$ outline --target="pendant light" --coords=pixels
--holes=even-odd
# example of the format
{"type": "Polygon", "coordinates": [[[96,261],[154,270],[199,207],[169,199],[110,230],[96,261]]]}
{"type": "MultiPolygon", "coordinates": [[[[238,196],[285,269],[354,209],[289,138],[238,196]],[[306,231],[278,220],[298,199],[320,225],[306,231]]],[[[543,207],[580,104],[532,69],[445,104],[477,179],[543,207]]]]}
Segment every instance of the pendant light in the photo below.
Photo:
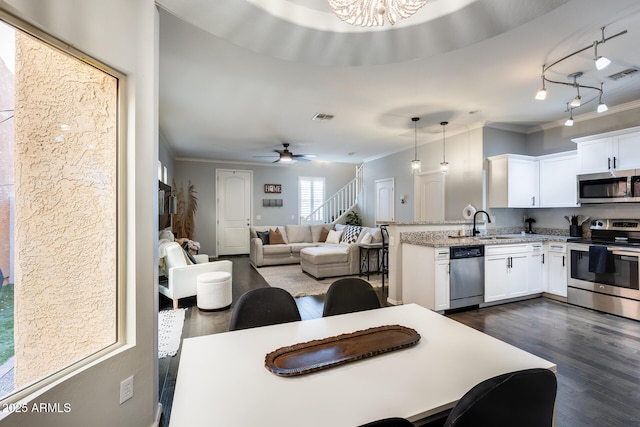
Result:
{"type": "Polygon", "coordinates": [[[414,160],[411,161],[411,169],[414,174],[420,172],[421,168],[421,161],[417,159],[417,122],[419,119],[419,117],[414,117],[410,119],[414,122],[414,137],[415,135],[414,144],[414,160]]]}
{"type": "Polygon", "coordinates": [[[442,142],[443,160],[440,164],[440,168],[442,173],[447,173],[448,171],[449,165],[447,161],[446,163],[445,148],[445,126],[448,125],[448,121],[444,121],[439,124],[442,126],[443,137],[442,142]]]}

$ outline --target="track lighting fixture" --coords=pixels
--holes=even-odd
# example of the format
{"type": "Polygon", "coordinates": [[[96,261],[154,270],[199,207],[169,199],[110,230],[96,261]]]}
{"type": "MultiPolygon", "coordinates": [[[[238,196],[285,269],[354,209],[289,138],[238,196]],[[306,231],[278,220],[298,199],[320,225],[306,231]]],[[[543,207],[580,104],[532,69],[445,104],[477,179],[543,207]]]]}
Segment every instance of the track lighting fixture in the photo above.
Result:
{"type": "Polygon", "coordinates": [[[417,121],[419,121],[419,117],[414,117],[410,119],[414,122],[414,160],[411,161],[411,169],[413,173],[419,173],[421,169],[421,161],[417,159],[417,121]]]}
{"type": "Polygon", "coordinates": [[[567,111],[570,112],[570,117],[565,121],[564,125],[568,127],[569,127],[573,126],[574,122],[572,114],[573,109],[574,108],[569,105],[571,104],[567,104],[567,111]]]}
{"type": "Polygon", "coordinates": [[[535,97],[536,100],[545,100],[547,95],[547,90],[545,85],[544,70],[544,65],[543,67],[542,84],[542,88],[538,90],[538,91],[535,97]]]}
{"type": "Polygon", "coordinates": [[[443,137],[442,142],[443,157],[443,161],[440,164],[440,168],[442,173],[447,173],[448,171],[449,165],[447,161],[446,163],[445,148],[445,126],[449,123],[446,121],[444,121],[439,124],[442,126],[443,137]]]}
{"type": "Polygon", "coordinates": [[[601,41],[594,41],[594,57],[595,65],[597,70],[602,70],[612,63],[609,59],[603,56],[599,56],[597,49],[599,44],[603,44],[606,40],[604,36],[604,31],[605,27],[601,27],[602,37],[601,41]]]}
{"type": "Polygon", "coordinates": [[[573,126],[572,110],[583,105],[580,89],[588,89],[597,91],[599,96],[598,98],[599,102],[597,108],[598,113],[607,111],[608,107],[602,101],[603,93],[603,85],[601,82],[599,87],[591,86],[580,84],[577,79],[583,76],[583,72],[579,71],[568,75],[568,79],[574,79],[571,83],[548,79],[545,74],[550,69],[561,62],[566,60],[593,47],[595,53],[594,58],[596,69],[601,70],[611,63],[609,59],[603,56],[599,56],[597,51],[598,45],[603,44],[607,41],[627,33],[627,29],[609,37],[605,37],[604,33],[605,27],[601,27],[602,36],[600,40],[596,40],[592,44],[574,52],[548,65],[543,65],[542,70],[542,88],[537,91],[535,98],[537,100],[545,100],[547,94],[546,83],[571,86],[576,89],[576,95],[571,102],[566,104],[571,117],[565,123],[566,126],[573,126]]]}
{"type": "MultiPolygon", "coordinates": [[[[602,101],[602,89],[599,96],[599,102],[597,108],[597,112],[600,113],[606,112],[608,109],[607,105],[602,101]]],[[[601,90],[602,88],[602,82],[601,84],[601,90]]]]}

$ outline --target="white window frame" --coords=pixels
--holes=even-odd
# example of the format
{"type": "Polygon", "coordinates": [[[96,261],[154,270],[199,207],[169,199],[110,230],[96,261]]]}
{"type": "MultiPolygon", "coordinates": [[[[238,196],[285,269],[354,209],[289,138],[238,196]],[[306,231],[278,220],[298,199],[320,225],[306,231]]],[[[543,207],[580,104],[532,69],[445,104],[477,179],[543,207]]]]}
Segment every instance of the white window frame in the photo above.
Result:
{"type": "MultiPolygon", "coordinates": [[[[302,220],[312,213],[326,201],[326,181],[325,177],[320,177],[298,176],[298,210],[300,221],[298,222],[302,223],[302,220]],[[308,213],[303,211],[303,204],[304,200],[307,196],[303,194],[303,186],[306,182],[311,184],[310,193],[311,191],[310,209],[308,213]],[[322,195],[317,199],[313,193],[314,191],[314,183],[322,183],[322,195]]],[[[311,220],[315,222],[324,222],[324,212],[320,211],[318,217],[311,220]]]]}
{"type": "Polygon", "coordinates": [[[116,335],[115,342],[92,354],[76,361],[65,367],[34,383],[5,396],[0,396],[0,403],[4,404],[15,403],[64,378],[82,370],[113,353],[118,352],[120,348],[127,344],[127,329],[125,313],[126,309],[126,261],[127,257],[126,242],[126,214],[127,210],[126,181],[126,137],[127,133],[126,122],[127,113],[126,104],[126,75],[114,69],[85,53],[80,51],[18,18],[0,9],[0,20],[20,31],[33,37],[43,43],[64,53],[117,79],[117,109],[116,159],[116,192],[117,237],[116,250],[117,254],[116,291],[116,335]]]}

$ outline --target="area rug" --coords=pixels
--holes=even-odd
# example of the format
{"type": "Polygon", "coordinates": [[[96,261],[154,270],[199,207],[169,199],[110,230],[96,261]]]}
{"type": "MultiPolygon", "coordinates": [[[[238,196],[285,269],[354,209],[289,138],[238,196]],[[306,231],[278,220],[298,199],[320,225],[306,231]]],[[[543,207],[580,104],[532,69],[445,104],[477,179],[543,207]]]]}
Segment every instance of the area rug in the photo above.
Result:
{"type": "Polygon", "coordinates": [[[158,358],[162,358],[175,356],[177,354],[180,344],[186,309],[178,309],[174,310],[168,310],[160,311],[158,317],[158,358]]]}
{"type": "MultiPolygon", "coordinates": [[[[260,273],[270,286],[282,288],[288,291],[292,296],[297,297],[325,294],[329,286],[335,281],[343,277],[324,278],[319,280],[302,271],[299,264],[276,266],[266,266],[255,269],[260,273]]],[[[371,274],[369,282],[375,287],[381,287],[381,274],[371,274]]],[[[353,276],[343,276],[346,277],[358,277],[358,274],[353,276]]],[[[361,277],[366,281],[366,276],[361,277]]]]}

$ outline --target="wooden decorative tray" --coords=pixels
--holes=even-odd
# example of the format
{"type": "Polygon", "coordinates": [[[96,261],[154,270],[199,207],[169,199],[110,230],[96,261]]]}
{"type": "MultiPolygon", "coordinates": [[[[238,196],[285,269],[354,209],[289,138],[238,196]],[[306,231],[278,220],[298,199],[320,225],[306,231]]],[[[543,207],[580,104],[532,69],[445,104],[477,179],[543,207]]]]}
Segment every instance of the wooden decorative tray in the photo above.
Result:
{"type": "Polygon", "coordinates": [[[415,330],[399,325],[385,325],[354,332],[279,348],[266,355],[265,366],[268,370],[279,376],[297,376],[321,370],[416,345],[421,337],[415,330]]]}

